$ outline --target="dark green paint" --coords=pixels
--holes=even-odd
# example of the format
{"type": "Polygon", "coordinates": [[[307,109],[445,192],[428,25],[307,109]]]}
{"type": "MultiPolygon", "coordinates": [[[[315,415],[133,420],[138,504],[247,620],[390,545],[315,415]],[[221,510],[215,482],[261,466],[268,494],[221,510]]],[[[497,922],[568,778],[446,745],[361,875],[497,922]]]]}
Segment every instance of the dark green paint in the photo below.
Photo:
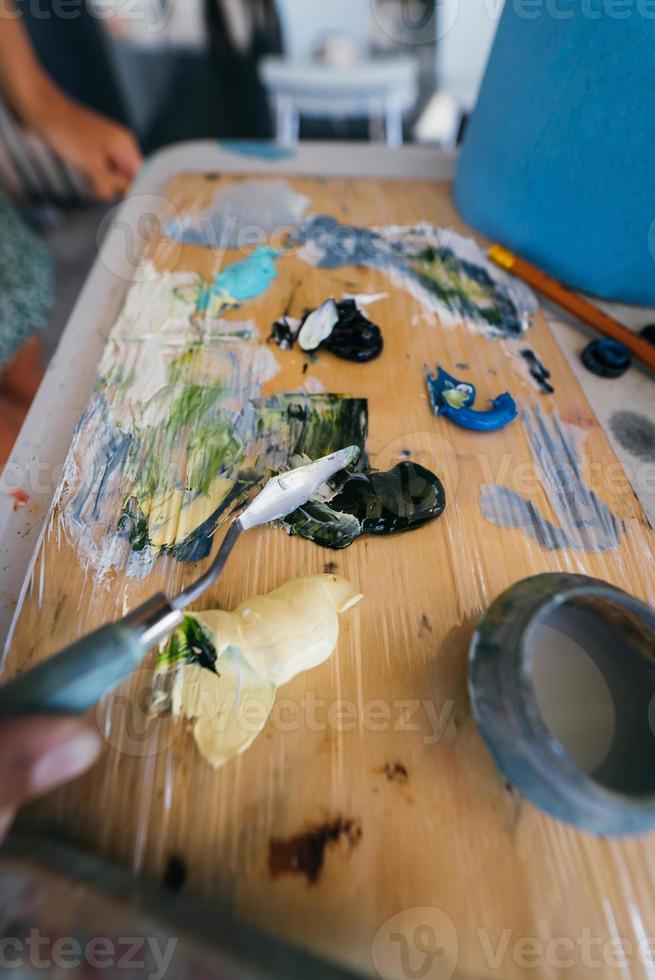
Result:
{"type": "Polygon", "coordinates": [[[413,529],[437,518],[443,513],[446,505],[445,489],[438,477],[417,463],[407,461],[399,464],[387,473],[349,474],[329,503],[311,501],[284,520],[283,524],[289,534],[301,536],[325,547],[337,550],[348,547],[361,534],[389,535],[413,529]]]}
{"type": "Polygon", "coordinates": [[[196,664],[216,672],[216,664],[217,656],[215,647],[208,632],[194,616],[186,615],[182,624],[171,637],[158,659],[158,668],[169,668],[179,663],[196,664]]]}

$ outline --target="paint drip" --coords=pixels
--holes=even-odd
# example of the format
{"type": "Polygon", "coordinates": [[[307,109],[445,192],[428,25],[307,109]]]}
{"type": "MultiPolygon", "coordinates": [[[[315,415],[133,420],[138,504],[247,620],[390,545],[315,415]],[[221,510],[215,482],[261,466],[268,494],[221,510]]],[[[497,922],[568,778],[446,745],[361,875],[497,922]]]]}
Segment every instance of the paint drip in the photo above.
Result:
{"type": "Polygon", "coordinates": [[[415,529],[440,517],[446,506],[445,490],[437,476],[417,463],[404,461],[386,473],[376,472],[342,475],[331,487],[337,490],[329,500],[313,499],[283,520],[282,524],[290,535],[303,537],[327,548],[339,550],[349,547],[357,538],[365,534],[388,535],[415,529]]]}
{"type": "Polygon", "coordinates": [[[459,381],[439,366],[436,376],[428,372],[427,383],[432,407],[437,416],[443,415],[459,426],[473,431],[484,432],[497,431],[505,427],[517,418],[518,414],[516,403],[509,393],[505,393],[492,400],[490,409],[482,413],[472,408],[477,396],[476,388],[470,384],[459,381]]]}
{"type": "Polygon", "coordinates": [[[578,447],[583,435],[574,427],[562,422],[558,414],[545,415],[539,407],[522,412],[521,419],[541,482],[559,525],[544,518],[536,504],[510,488],[489,484],[481,485],[480,504],[483,517],[497,527],[518,529],[546,550],[570,549],[588,552],[606,552],[618,547],[625,527],[604,502],[585,483],[582,476],[578,447]]]}
{"type": "Polygon", "coordinates": [[[302,246],[299,256],[309,263],[325,269],[361,266],[382,270],[397,285],[410,293],[447,326],[462,324],[491,338],[520,336],[527,330],[537,309],[536,299],[529,288],[491,263],[476,243],[453,232],[425,223],[404,227],[367,228],[343,225],[336,218],[319,216],[310,219],[299,231],[296,239],[302,246]]]}

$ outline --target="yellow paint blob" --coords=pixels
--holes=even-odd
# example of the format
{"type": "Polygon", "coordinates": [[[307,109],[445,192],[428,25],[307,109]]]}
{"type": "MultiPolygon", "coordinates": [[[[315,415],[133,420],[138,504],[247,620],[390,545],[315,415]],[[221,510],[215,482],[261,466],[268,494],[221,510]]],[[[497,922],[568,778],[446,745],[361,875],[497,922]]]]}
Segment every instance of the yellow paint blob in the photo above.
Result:
{"type": "Polygon", "coordinates": [[[173,714],[188,719],[200,754],[215,768],[247,749],[264,727],[274,703],[277,688],[328,659],[336,648],[339,632],[339,616],[357,604],[364,597],[346,580],[338,576],[321,574],[293,579],[265,596],[257,596],[243,603],[233,612],[216,611],[193,614],[209,633],[217,653],[216,673],[198,665],[185,665],[178,669],[173,695],[173,714]]]}
{"type": "Polygon", "coordinates": [[[208,494],[193,496],[186,491],[177,489],[162,496],[139,499],[139,506],[149,521],[149,530],[150,540],[154,548],[171,547],[184,541],[214,513],[234,488],[234,481],[218,476],[211,486],[208,494]]]}

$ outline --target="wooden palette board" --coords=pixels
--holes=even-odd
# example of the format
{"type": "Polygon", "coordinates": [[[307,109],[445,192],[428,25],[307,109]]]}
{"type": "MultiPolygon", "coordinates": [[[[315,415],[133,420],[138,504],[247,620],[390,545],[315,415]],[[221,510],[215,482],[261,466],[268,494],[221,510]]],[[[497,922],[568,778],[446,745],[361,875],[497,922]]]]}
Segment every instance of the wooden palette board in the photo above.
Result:
{"type": "MultiPolygon", "coordinates": [[[[576,961],[568,973],[549,964],[545,944],[554,937],[580,938],[586,928],[605,942],[624,935],[635,945],[655,922],[652,874],[655,838],[615,842],[594,839],[550,819],[505,787],[478,733],[467,695],[467,654],[473,630],[493,599],[518,579],[544,571],[576,571],[602,578],[648,601],[655,592],[652,532],[589,405],[539,313],[526,341],[552,373],[555,395],[540,395],[503,341],[488,339],[462,326],[445,328],[382,272],[363,268],[321,270],[287,255],[270,290],[234,315],[255,320],[263,337],[290,301],[293,315],[343,293],[388,293],[371,311],[384,332],[385,354],[371,365],[352,365],[324,353],[303,374],[303,352],[274,350],[281,369],[263,393],[297,390],[311,375],[331,390],[369,399],[369,456],[374,467],[385,470],[409,454],[441,476],[449,502],[444,517],[419,531],[387,539],[363,538],[347,551],[333,553],[269,527],[244,536],[222,580],[198,607],[228,609],[297,575],[335,570],[361,588],[366,600],[343,620],[338,650],[329,662],[289,683],[277,696],[285,705],[247,752],[215,773],[203,762],[182,725],[162,721],[142,753],[137,733],[130,743],[116,743],[106,708],[98,714],[110,738],[106,754],[90,775],[29,809],[27,825],[70,840],[160,880],[172,855],[185,861],[188,891],[215,904],[217,915],[231,914],[367,974],[403,978],[397,932],[405,932],[411,955],[416,926],[446,923],[445,952],[423,976],[519,977],[530,958],[516,942],[533,936],[545,946],[533,975],[614,976],[615,968],[576,961]],[[502,530],[483,520],[478,499],[482,482],[521,486],[534,475],[532,456],[520,421],[493,435],[464,431],[431,414],[423,368],[438,363],[457,373],[456,364],[468,364],[481,401],[509,389],[521,405],[538,404],[583,430],[586,479],[628,529],[617,550],[603,554],[545,550],[518,530],[502,530]],[[361,840],[327,847],[322,872],[314,885],[301,875],[271,876],[268,864],[269,843],[341,817],[361,827],[361,840]]],[[[8,670],[23,669],[156,591],[194,580],[199,568],[163,562],[141,583],[119,575],[97,588],[53,521],[34,567],[34,583],[17,622],[8,670]]],[[[423,220],[466,232],[452,205],[449,184],[425,182],[293,178],[288,184],[311,199],[310,211],[361,225],[409,224],[423,220]]],[[[160,269],[201,271],[209,276],[241,255],[153,239],[149,255],[160,269]]],[[[218,183],[242,178],[183,174],[167,189],[166,196],[179,210],[210,203],[218,183]]],[[[543,488],[533,477],[528,494],[545,516],[555,519],[543,488]]],[[[635,958],[630,976],[651,975],[635,958]]]]}

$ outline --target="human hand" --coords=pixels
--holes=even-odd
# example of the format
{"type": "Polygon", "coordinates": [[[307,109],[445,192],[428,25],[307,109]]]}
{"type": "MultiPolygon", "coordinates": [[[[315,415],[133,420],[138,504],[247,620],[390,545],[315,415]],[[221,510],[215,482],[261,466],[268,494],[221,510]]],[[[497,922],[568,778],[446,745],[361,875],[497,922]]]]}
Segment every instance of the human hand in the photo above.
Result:
{"type": "Polygon", "coordinates": [[[135,137],[125,128],[82,106],[68,97],[47,74],[39,63],[14,0],[0,0],[0,92],[22,121],[38,132],[62,158],[86,177],[94,194],[101,199],[111,199],[125,192],[143,161],[135,137]]]}
{"type": "Polygon", "coordinates": [[[58,91],[46,100],[47,108],[35,110],[28,121],[40,134],[62,159],[79,171],[88,181],[93,194],[99,199],[110,200],[125,193],[142,163],[142,156],[134,135],[126,128],[76,103],[58,91]]]}
{"type": "Polygon", "coordinates": [[[0,722],[0,842],[5,837],[17,809],[23,803],[77,777],[89,768],[98,757],[101,747],[101,737],[80,720],[72,717],[46,716],[31,716],[0,722]]]}

